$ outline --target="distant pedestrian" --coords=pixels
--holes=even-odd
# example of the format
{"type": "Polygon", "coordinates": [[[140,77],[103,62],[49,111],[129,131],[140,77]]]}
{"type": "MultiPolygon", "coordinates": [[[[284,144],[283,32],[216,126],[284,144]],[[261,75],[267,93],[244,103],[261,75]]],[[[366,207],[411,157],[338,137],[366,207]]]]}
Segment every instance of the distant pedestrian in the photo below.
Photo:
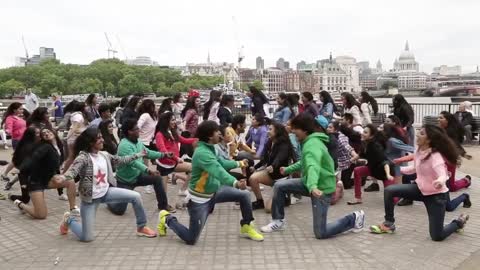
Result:
{"type": "Polygon", "coordinates": [[[25,96],[25,108],[29,111],[27,112],[33,113],[33,111],[39,107],[39,103],[38,98],[31,90],[32,89],[27,89],[27,92],[25,96]]]}

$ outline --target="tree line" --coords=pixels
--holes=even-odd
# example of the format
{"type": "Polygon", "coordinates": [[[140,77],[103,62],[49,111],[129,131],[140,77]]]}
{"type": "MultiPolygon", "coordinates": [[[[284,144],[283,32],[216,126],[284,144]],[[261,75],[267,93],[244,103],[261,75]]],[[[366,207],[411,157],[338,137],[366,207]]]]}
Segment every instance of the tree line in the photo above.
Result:
{"type": "Polygon", "coordinates": [[[54,93],[65,95],[70,94],[98,93],[118,96],[122,96],[133,93],[152,93],[163,96],[170,96],[177,92],[184,92],[191,88],[200,89],[211,88],[223,82],[223,76],[205,77],[194,75],[186,77],[181,75],[181,71],[166,67],[136,66],[127,65],[118,59],[103,59],[97,60],[88,65],[63,64],[56,60],[50,59],[43,61],[38,65],[0,69],[0,97],[8,97],[20,93],[27,89],[31,89],[38,95],[46,97],[54,93]]]}

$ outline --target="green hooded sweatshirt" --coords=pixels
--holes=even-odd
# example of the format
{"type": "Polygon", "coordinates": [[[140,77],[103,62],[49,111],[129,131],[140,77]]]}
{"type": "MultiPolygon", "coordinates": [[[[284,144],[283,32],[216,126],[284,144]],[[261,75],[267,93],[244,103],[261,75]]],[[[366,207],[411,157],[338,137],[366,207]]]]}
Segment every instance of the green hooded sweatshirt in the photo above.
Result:
{"type": "Polygon", "coordinates": [[[236,182],[236,178],[232,176],[226,171],[239,167],[240,163],[236,161],[226,160],[216,156],[214,145],[199,141],[192,158],[192,168],[191,179],[189,183],[189,193],[198,197],[209,198],[213,196],[222,185],[235,186],[236,182]]]}
{"type": "Polygon", "coordinates": [[[335,192],[336,186],[336,180],[333,160],[328,151],[326,145],[329,141],[328,135],[316,132],[309,135],[302,143],[302,153],[301,160],[284,169],[287,174],[302,170],[302,181],[310,193],[315,188],[319,189],[325,194],[330,194],[335,192]]]}

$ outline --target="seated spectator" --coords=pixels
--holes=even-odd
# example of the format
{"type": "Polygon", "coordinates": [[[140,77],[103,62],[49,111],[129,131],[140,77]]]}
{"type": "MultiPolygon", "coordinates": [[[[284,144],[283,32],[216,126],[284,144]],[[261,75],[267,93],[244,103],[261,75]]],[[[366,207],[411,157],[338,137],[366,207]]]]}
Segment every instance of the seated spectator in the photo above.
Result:
{"type": "Polygon", "coordinates": [[[472,143],[472,129],[474,129],[474,125],[472,113],[468,112],[466,109],[465,101],[459,105],[459,109],[458,110],[454,115],[455,117],[464,129],[466,138],[465,143],[469,144],[472,143]]]}

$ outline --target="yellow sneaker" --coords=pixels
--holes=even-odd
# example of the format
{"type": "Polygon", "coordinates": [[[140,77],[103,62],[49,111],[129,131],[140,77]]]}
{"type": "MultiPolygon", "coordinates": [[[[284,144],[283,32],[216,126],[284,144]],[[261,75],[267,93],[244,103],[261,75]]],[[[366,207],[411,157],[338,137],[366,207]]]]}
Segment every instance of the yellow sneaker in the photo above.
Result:
{"type": "Polygon", "coordinates": [[[166,236],[167,231],[166,220],[166,216],[170,215],[170,213],[169,212],[165,210],[161,210],[159,213],[159,219],[157,227],[159,237],[160,236],[166,236]]]}
{"type": "Polygon", "coordinates": [[[256,231],[255,227],[254,227],[253,223],[249,223],[251,224],[246,224],[242,225],[241,229],[241,233],[240,231],[242,237],[249,238],[252,240],[257,241],[263,241],[264,239],[263,235],[256,231]]]}

